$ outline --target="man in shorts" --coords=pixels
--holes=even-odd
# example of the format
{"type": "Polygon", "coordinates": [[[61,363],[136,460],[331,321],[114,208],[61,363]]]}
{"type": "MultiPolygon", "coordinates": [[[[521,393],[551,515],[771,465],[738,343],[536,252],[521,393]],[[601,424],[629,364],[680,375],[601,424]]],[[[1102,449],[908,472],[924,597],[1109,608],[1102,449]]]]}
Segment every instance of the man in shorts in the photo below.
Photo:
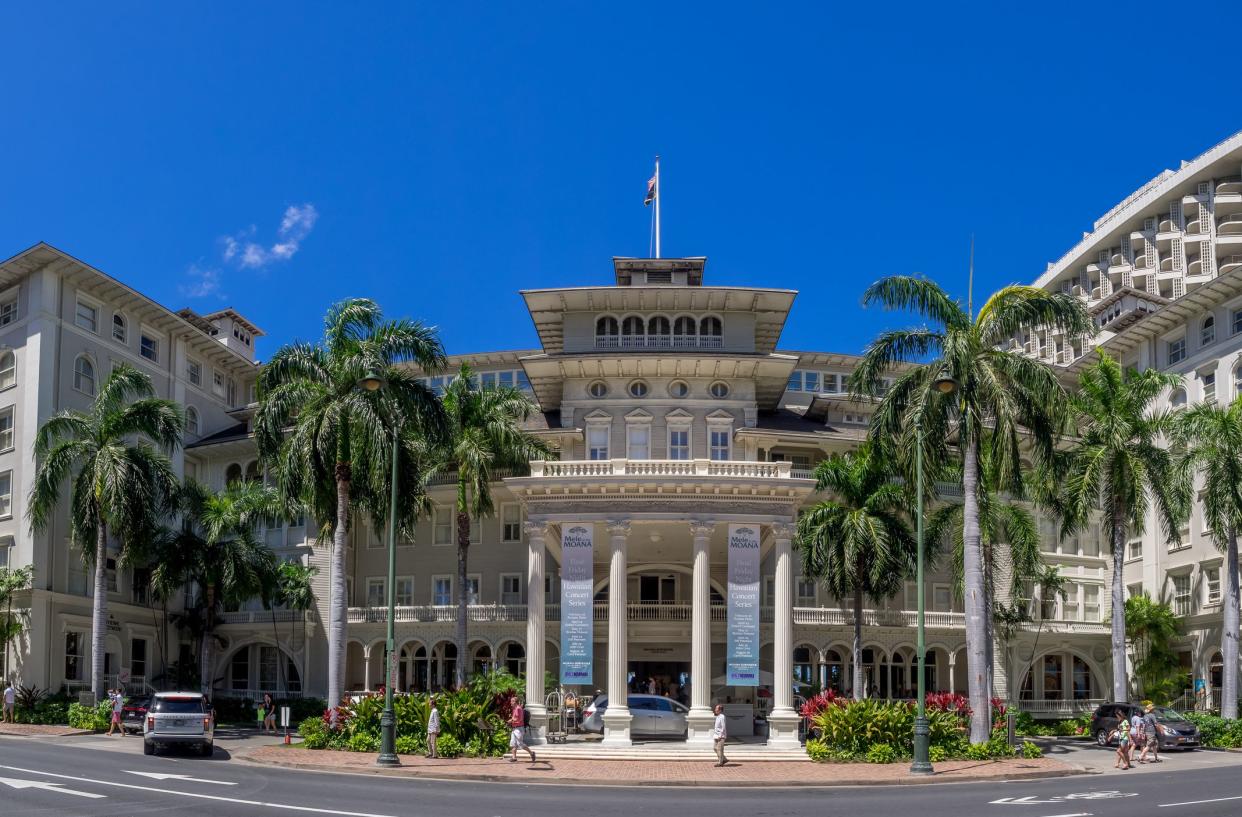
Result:
{"type": "Polygon", "coordinates": [[[111,736],[115,728],[123,738],[125,734],[122,724],[122,717],[124,706],[124,697],[121,690],[109,690],[109,698],[112,704],[112,713],[108,732],[106,736],[111,736]]]}
{"type": "Polygon", "coordinates": [[[1139,762],[1144,763],[1148,762],[1146,758],[1150,750],[1152,757],[1150,762],[1157,763],[1161,762],[1158,756],[1159,748],[1159,726],[1154,713],[1154,706],[1148,703],[1143,718],[1143,732],[1145,740],[1140,753],[1139,762]]]}
{"type": "Polygon", "coordinates": [[[510,747],[513,752],[509,762],[516,762],[519,748],[529,753],[531,763],[536,762],[536,755],[527,745],[525,741],[526,715],[524,707],[516,696],[511,697],[512,713],[508,723],[511,728],[510,741],[510,747]]]}
{"type": "Polygon", "coordinates": [[[11,723],[15,722],[15,697],[16,691],[11,680],[6,686],[3,692],[3,715],[2,722],[6,722],[11,723]]]}

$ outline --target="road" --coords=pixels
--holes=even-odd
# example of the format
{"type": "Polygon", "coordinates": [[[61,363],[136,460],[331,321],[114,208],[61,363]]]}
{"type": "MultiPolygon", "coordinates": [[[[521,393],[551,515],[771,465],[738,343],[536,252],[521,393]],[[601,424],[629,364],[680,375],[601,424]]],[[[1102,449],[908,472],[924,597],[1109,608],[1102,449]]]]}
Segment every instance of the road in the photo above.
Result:
{"type": "Polygon", "coordinates": [[[221,815],[225,817],[323,815],[350,817],[526,817],[581,813],[594,817],[653,817],[666,814],[681,817],[759,817],[814,814],[818,817],[900,814],[922,817],[1133,817],[1137,814],[1200,817],[1234,817],[1242,812],[1242,778],[1238,756],[1207,752],[1171,757],[1162,765],[1123,773],[1037,781],[820,789],[634,788],[462,783],[308,772],[260,767],[233,760],[220,748],[211,760],[179,754],[145,757],[137,751],[137,740],[125,744],[27,738],[0,738],[0,815],[104,816],[109,815],[221,815]]]}

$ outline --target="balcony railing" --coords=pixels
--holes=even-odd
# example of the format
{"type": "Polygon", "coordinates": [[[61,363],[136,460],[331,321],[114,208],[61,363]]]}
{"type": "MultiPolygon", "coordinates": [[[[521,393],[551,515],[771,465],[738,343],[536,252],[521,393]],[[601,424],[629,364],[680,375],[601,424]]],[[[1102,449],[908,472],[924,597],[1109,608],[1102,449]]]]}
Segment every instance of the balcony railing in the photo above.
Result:
{"type": "Polygon", "coordinates": [[[1073,717],[1094,711],[1106,699],[1088,698],[1086,699],[1034,699],[1022,700],[1018,702],[1018,709],[1039,717],[1073,717]]]}
{"type": "Polygon", "coordinates": [[[1217,222],[1219,233],[1226,235],[1237,235],[1242,234],[1242,213],[1232,213],[1220,217],[1217,222]]]}
{"type": "Polygon", "coordinates": [[[1187,235],[1198,235],[1200,232],[1202,223],[1200,219],[1197,218],[1187,223],[1185,231],[1187,235]]]}
{"type": "Polygon", "coordinates": [[[1160,221],[1158,231],[1163,233],[1166,232],[1175,232],[1181,229],[1179,224],[1176,220],[1170,219],[1165,219],[1160,221]]]}
{"type": "Polygon", "coordinates": [[[548,478],[588,478],[629,476],[638,477],[690,477],[694,476],[723,478],[786,479],[791,477],[792,466],[791,462],[769,462],[697,459],[691,460],[612,459],[575,461],[554,460],[530,462],[531,477],[548,478]]]}
{"type": "Polygon", "coordinates": [[[1242,194],[1242,178],[1238,177],[1229,177],[1231,178],[1221,180],[1217,183],[1215,191],[1216,196],[1233,195],[1242,194]]]}
{"type": "Polygon", "coordinates": [[[291,610],[249,610],[247,611],[227,611],[217,614],[216,620],[218,624],[270,624],[274,620],[279,623],[286,623],[307,620],[310,615],[309,611],[291,610]]]}
{"type": "Polygon", "coordinates": [[[1242,266],[1242,255],[1233,255],[1224,257],[1219,259],[1217,264],[1219,273],[1224,273],[1242,266]]]}
{"type": "Polygon", "coordinates": [[[623,335],[595,335],[595,347],[599,349],[691,349],[695,348],[718,349],[723,346],[723,337],[718,335],[687,335],[675,334],[665,335],[661,334],[623,335]]]}

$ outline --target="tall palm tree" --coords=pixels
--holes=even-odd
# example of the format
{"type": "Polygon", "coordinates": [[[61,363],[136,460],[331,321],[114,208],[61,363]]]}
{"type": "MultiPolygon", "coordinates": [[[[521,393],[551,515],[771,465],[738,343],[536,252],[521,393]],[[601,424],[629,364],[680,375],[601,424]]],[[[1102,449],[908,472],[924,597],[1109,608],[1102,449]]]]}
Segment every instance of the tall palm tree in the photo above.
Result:
{"type": "Polygon", "coordinates": [[[1223,659],[1221,715],[1234,720],[1238,713],[1239,616],[1240,612],[1238,535],[1242,520],[1242,396],[1225,406],[1205,402],[1197,404],[1180,415],[1175,439],[1184,451],[1183,467],[1188,471],[1183,477],[1183,485],[1189,484],[1195,472],[1202,475],[1202,498],[1206,523],[1219,547],[1225,552],[1225,596],[1221,652],[1223,659]]]}
{"type": "Polygon", "coordinates": [[[1149,508],[1153,503],[1168,542],[1176,540],[1187,502],[1183,469],[1177,468],[1175,455],[1161,444],[1178,430],[1174,414],[1152,408],[1158,396],[1181,383],[1179,376],[1154,370],[1124,370],[1116,360],[1101,351],[1097,360],[1081,373],[1077,391],[1070,397],[1077,434],[1069,447],[1058,457],[1062,500],[1068,528],[1085,526],[1092,512],[1101,509],[1108,525],[1112,552],[1111,629],[1114,700],[1125,701],[1129,693],[1126,659],[1125,594],[1123,567],[1128,536],[1142,535],[1149,508]]]}
{"type": "Polygon", "coordinates": [[[839,598],[852,597],[854,618],[853,653],[853,697],[861,701],[865,690],[862,655],[862,617],[864,596],[879,603],[895,594],[912,572],[916,556],[916,541],[902,512],[909,507],[909,496],[897,481],[877,445],[867,443],[844,455],[837,454],[819,464],[814,472],[818,489],[831,497],[815,503],[798,518],[797,538],[804,574],[819,581],[839,598]]]}
{"type": "Polygon", "coordinates": [[[13,568],[0,568],[0,602],[4,607],[4,616],[0,623],[0,649],[4,650],[0,663],[0,681],[9,681],[9,657],[10,645],[19,639],[28,620],[28,612],[20,609],[15,615],[12,609],[13,596],[30,589],[33,576],[33,568],[28,566],[13,568]]]}
{"type": "MultiPolygon", "coordinates": [[[[200,688],[210,695],[214,678],[212,654],[217,609],[228,604],[240,604],[260,595],[276,582],[277,562],[275,555],[254,533],[261,519],[280,513],[282,506],[279,494],[275,490],[256,481],[231,482],[223,491],[214,492],[189,479],[179,491],[178,509],[182,516],[182,524],[173,534],[176,559],[157,566],[156,571],[183,577],[195,585],[204,608],[204,622],[200,654],[200,688]]],[[[164,584],[167,580],[162,574],[157,583],[164,584]]]]}
{"type": "MultiPolygon", "coordinates": [[[[313,565],[306,565],[298,561],[287,561],[279,564],[273,579],[273,583],[265,594],[265,602],[271,614],[274,643],[279,647],[280,641],[276,618],[276,610],[278,606],[290,611],[303,612],[311,607],[314,602],[312,582],[319,569],[313,565]]],[[[285,662],[281,659],[278,663],[278,674],[281,679],[282,691],[287,692],[287,679],[285,679],[285,662]]],[[[291,638],[288,643],[292,650],[298,621],[291,621],[291,638]]]]}
{"type": "MultiPolygon", "coordinates": [[[[448,422],[448,430],[442,451],[441,468],[454,473],[456,490],[454,503],[457,537],[457,601],[455,686],[464,687],[467,658],[468,551],[470,543],[471,519],[480,519],[493,513],[491,486],[500,469],[525,467],[530,460],[548,455],[550,450],[543,441],[523,430],[522,424],[538,408],[520,389],[504,386],[477,387],[468,367],[464,366],[446,389],[442,399],[448,422]]],[[[527,672],[543,672],[543,667],[531,667],[527,672]]],[[[527,592],[543,592],[534,587],[527,592]]]]}
{"type": "Polygon", "coordinates": [[[259,377],[259,409],[253,422],[260,454],[269,465],[287,498],[304,506],[321,525],[321,539],[331,538],[331,581],[328,634],[328,706],[333,709],[340,703],[345,675],[347,600],[345,555],[349,529],[354,513],[365,513],[381,525],[388,512],[390,459],[395,441],[403,452],[399,482],[398,525],[409,531],[421,506],[423,482],[415,455],[418,437],[435,436],[443,426],[443,412],[434,392],[418,381],[403,364],[415,364],[427,372],[442,369],[447,359],[434,329],[406,319],[385,320],[378,305],[368,299],[349,299],[332,306],[325,318],[325,334],[319,343],[298,342],[281,348],[264,367],[259,377]],[[359,388],[359,380],[372,373],[384,378],[386,386],[376,392],[359,388]]]}
{"type": "Polygon", "coordinates": [[[128,563],[140,550],[176,492],[176,478],[167,455],[180,443],[184,420],[180,407],[172,401],[156,398],[150,377],[122,362],[105,379],[89,411],[64,410],[47,419],[37,432],[34,447],[36,473],[28,504],[28,520],[33,532],[46,531],[60,502],[63,485],[70,481],[69,526],[70,542],[80,549],[85,563],[94,569],[91,670],[94,695],[101,701],[105,695],[104,660],[106,648],[107,604],[106,564],[109,532],[116,536],[120,544],[119,562],[128,563]]]}
{"type": "Polygon", "coordinates": [[[1020,445],[1024,431],[1031,437],[1039,458],[1050,453],[1065,395],[1050,367],[1019,352],[1012,341],[1023,332],[1045,327],[1074,337],[1094,330],[1082,305],[1071,296],[1023,286],[1009,286],[993,294],[975,316],[932,281],[912,276],[892,276],[876,282],[864,292],[863,304],[914,312],[932,325],[884,332],[870,344],[850,380],[851,392],[870,397],[882,392],[883,378],[903,364],[915,364],[897,375],[872,417],[872,435],[894,438],[902,451],[914,451],[917,427],[922,427],[925,457],[932,464],[959,460],[963,477],[963,561],[972,742],[985,742],[990,736],[990,702],[987,695],[988,616],[979,512],[980,444],[987,429],[999,486],[1021,495],[1020,445]],[[947,395],[941,387],[951,379],[957,388],[947,395]],[[956,443],[956,456],[950,457],[950,443],[956,443]]]}
{"type": "Polygon", "coordinates": [[[1144,593],[1126,599],[1124,607],[1126,634],[1133,646],[1138,691],[1142,696],[1167,704],[1185,685],[1186,680],[1173,644],[1182,634],[1182,622],[1175,614],[1166,597],[1156,602],[1144,593]]]}

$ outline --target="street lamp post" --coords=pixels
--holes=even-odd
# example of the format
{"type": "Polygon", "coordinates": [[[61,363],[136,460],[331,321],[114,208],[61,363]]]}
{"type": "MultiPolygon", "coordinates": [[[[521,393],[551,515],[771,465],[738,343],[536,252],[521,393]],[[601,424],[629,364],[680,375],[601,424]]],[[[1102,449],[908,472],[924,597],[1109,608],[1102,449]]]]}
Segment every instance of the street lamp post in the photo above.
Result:
{"type": "MultiPolygon", "coordinates": [[[[395,713],[393,705],[393,668],[395,643],[395,595],[396,549],[395,545],[399,436],[394,416],[391,467],[390,500],[388,522],[388,572],[386,589],[387,603],[386,630],[386,647],[384,668],[385,704],[380,720],[381,738],[380,752],[375,763],[380,766],[399,766],[400,762],[395,750],[395,713]]],[[[384,387],[385,382],[382,376],[374,372],[368,372],[358,383],[363,389],[374,392],[384,387]]]]}

